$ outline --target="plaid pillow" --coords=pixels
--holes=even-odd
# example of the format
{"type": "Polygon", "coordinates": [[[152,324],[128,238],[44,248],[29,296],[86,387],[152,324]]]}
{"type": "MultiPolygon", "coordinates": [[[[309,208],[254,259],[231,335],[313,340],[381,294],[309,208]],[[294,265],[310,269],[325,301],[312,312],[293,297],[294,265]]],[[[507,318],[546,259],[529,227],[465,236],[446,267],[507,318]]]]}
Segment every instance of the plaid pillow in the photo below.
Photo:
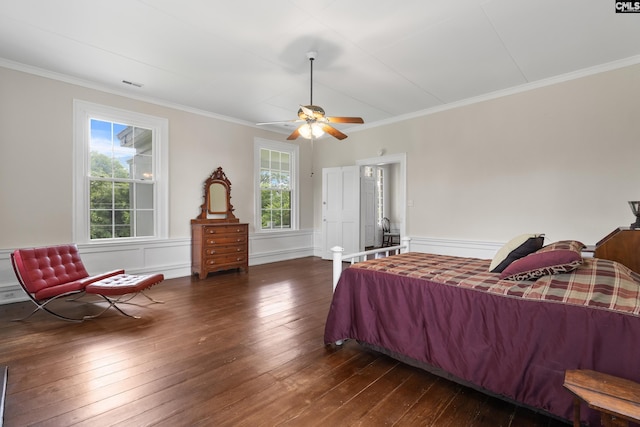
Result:
{"type": "Polygon", "coordinates": [[[576,252],[581,255],[582,250],[587,247],[582,242],[573,240],[562,240],[547,245],[543,247],[537,251],[538,253],[542,252],[560,250],[568,250],[576,252]]]}

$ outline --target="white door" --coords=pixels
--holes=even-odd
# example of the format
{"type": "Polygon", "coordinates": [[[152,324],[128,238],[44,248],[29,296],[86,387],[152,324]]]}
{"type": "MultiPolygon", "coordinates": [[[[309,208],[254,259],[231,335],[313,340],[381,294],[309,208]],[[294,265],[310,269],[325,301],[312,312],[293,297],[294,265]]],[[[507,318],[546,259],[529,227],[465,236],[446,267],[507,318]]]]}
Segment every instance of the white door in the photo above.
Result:
{"type": "MultiPolygon", "coordinates": [[[[375,174],[369,175],[363,174],[361,178],[361,234],[362,240],[361,249],[376,246],[376,233],[377,229],[376,224],[376,181],[375,174]]],[[[367,167],[362,167],[363,171],[367,167]]]]}
{"type": "Polygon", "coordinates": [[[359,166],[349,166],[347,167],[323,168],[322,192],[323,232],[323,259],[331,259],[331,247],[338,246],[344,248],[344,253],[352,253],[359,252],[360,230],[359,220],[360,216],[359,204],[360,200],[360,194],[359,166]]]}

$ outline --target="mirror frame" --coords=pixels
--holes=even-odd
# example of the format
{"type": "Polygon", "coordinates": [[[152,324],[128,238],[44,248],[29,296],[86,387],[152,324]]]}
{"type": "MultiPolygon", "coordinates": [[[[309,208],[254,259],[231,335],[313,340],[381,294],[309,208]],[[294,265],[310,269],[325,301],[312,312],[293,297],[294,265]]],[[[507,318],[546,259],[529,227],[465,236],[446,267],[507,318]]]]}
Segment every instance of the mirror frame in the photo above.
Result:
{"type": "MultiPolygon", "coordinates": [[[[230,201],[231,197],[231,183],[220,166],[204,181],[204,201],[201,207],[201,212],[198,218],[212,221],[229,222],[237,222],[239,221],[233,213],[234,209],[230,201]],[[211,209],[212,205],[211,194],[211,185],[222,185],[224,188],[224,195],[226,199],[223,204],[226,208],[226,210],[220,211],[211,209]]],[[[215,205],[220,205],[220,202],[216,202],[215,205]]]]}

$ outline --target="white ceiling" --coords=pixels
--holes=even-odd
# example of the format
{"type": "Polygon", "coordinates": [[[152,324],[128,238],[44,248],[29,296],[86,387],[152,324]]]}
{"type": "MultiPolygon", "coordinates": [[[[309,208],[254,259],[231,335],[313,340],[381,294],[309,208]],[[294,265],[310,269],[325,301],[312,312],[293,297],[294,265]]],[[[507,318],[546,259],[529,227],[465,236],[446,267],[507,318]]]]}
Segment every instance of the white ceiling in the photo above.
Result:
{"type": "MultiPolygon", "coordinates": [[[[313,104],[322,106],[329,116],[363,116],[366,127],[549,79],[604,66],[612,67],[640,62],[640,14],[615,14],[614,0],[415,0],[314,0],[228,1],[200,0],[0,0],[0,65],[27,65],[66,76],[119,93],[195,109],[249,123],[294,119],[299,105],[309,103],[309,63],[306,53],[312,49],[318,53],[314,66],[313,104]],[[141,88],[125,85],[122,80],[143,84],[141,88]]],[[[355,125],[337,125],[343,130],[355,125]]]]}

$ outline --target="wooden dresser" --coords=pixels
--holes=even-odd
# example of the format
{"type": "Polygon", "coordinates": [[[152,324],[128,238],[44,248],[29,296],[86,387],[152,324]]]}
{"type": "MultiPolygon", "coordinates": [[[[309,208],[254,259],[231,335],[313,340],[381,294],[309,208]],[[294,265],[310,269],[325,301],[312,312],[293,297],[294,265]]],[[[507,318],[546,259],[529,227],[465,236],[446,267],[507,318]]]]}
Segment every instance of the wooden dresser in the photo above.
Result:
{"type": "Polygon", "coordinates": [[[204,219],[196,219],[191,221],[192,247],[192,274],[197,274],[201,280],[212,272],[234,269],[242,269],[248,273],[248,224],[236,222],[229,223],[223,222],[214,222],[204,219]]]}
{"type": "Polygon", "coordinates": [[[599,241],[595,246],[594,257],[616,261],[626,266],[635,272],[640,273],[640,229],[636,229],[628,227],[619,227],[608,235],[599,241]]]}

